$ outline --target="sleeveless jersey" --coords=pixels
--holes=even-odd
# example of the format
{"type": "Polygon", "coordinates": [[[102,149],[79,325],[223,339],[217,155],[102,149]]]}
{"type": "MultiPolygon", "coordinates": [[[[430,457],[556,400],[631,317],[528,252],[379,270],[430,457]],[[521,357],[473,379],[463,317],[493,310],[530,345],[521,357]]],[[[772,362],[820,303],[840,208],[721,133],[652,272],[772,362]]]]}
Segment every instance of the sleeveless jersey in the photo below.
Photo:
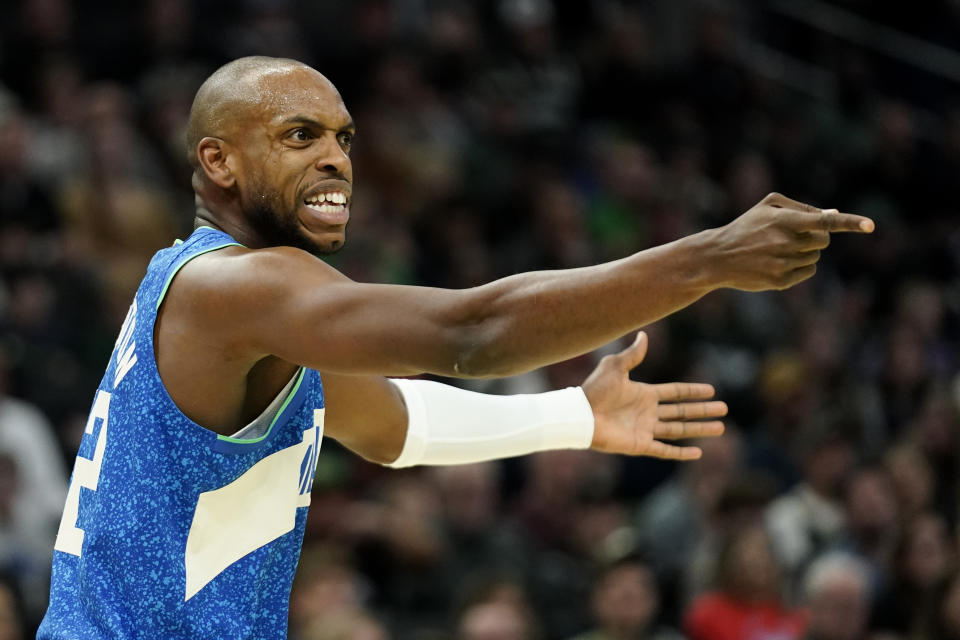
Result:
{"type": "Polygon", "coordinates": [[[299,556],[323,428],[324,400],[320,377],[317,371],[301,368],[266,431],[254,439],[221,437],[188,419],[173,402],[160,379],[154,354],[153,333],[158,309],[174,275],[190,258],[237,243],[224,232],[201,226],[185,241],[155,254],[124,323],[104,377],[98,389],[78,453],[54,552],[50,603],[37,639],[149,639],[154,640],[247,639],[268,640],[286,638],[290,590],[299,556]]]}

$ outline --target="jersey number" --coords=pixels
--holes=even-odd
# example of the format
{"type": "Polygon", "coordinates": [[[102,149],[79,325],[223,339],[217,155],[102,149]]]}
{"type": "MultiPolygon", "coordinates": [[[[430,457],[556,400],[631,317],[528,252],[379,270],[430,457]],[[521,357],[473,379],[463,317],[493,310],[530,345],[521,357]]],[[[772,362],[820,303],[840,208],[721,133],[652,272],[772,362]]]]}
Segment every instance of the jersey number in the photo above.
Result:
{"type": "Polygon", "coordinates": [[[78,527],[80,493],[82,487],[93,491],[97,490],[107,440],[109,407],[111,396],[109,392],[99,390],[85,428],[85,435],[93,435],[97,420],[102,421],[97,437],[93,459],[87,459],[78,455],[61,522],[55,546],[56,550],[81,557],[85,531],[78,527]]]}

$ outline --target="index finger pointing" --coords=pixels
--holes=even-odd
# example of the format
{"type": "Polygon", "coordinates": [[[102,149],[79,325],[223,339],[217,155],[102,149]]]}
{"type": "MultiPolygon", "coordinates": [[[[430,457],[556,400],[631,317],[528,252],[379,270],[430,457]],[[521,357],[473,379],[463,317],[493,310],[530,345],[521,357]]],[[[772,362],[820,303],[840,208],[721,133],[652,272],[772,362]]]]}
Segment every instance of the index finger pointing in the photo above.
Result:
{"type": "Polygon", "coordinates": [[[854,214],[844,213],[840,213],[835,210],[825,210],[820,213],[821,223],[821,229],[831,232],[849,232],[870,233],[874,230],[875,226],[874,222],[869,218],[854,214]]]}
{"type": "Polygon", "coordinates": [[[794,230],[800,232],[821,230],[833,233],[842,232],[871,233],[875,228],[874,222],[869,218],[860,215],[836,212],[835,208],[811,213],[797,212],[789,217],[789,221],[794,230]]]}

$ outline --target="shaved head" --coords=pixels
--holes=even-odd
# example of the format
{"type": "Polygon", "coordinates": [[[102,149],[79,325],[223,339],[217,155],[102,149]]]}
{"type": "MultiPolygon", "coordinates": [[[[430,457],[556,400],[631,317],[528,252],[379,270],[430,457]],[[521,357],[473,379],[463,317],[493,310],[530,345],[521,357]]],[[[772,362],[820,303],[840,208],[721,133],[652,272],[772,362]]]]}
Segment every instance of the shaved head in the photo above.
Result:
{"type": "Polygon", "coordinates": [[[336,87],[318,71],[296,60],[256,56],[237,59],[214,72],[198,90],[191,109],[187,135],[188,157],[194,171],[192,180],[197,200],[197,224],[209,224],[228,231],[239,241],[249,247],[289,245],[315,253],[329,253],[343,246],[352,190],[352,165],[349,155],[355,127],[336,87]]]}
{"type": "Polygon", "coordinates": [[[197,144],[206,136],[222,138],[227,137],[246,111],[260,104],[263,99],[262,89],[264,81],[268,76],[286,73],[296,69],[311,69],[307,65],[292,59],[261,56],[251,56],[234,60],[217,69],[199,88],[192,105],[188,124],[187,137],[188,160],[193,168],[198,169],[197,144]]]}

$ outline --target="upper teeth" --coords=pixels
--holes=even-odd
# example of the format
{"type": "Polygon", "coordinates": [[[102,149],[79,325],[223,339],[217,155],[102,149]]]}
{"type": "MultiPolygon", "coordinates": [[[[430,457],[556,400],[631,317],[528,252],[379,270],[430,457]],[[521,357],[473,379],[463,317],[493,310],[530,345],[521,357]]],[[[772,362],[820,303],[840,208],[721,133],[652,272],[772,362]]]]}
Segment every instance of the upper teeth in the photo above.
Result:
{"type": "Polygon", "coordinates": [[[338,204],[346,204],[346,195],[341,192],[327,192],[314,195],[306,199],[306,203],[311,204],[321,204],[325,203],[338,204]]]}

